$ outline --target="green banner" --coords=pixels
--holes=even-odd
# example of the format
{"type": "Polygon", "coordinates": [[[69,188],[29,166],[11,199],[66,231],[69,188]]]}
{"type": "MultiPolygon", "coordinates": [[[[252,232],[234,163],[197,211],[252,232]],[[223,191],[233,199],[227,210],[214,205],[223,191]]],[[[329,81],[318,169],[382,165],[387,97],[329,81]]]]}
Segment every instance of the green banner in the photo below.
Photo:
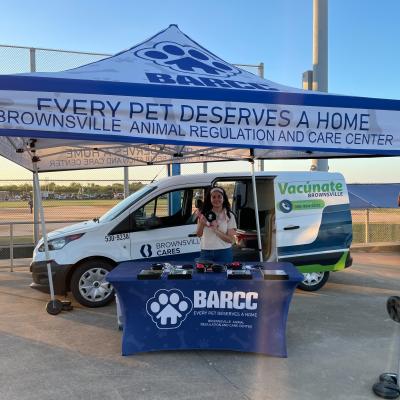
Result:
{"type": "Polygon", "coordinates": [[[292,201],[293,211],[305,210],[310,209],[317,209],[324,208],[325,204],[324,200],[318,199],[313,199],[311,200],[306,200],[292,201]]]}

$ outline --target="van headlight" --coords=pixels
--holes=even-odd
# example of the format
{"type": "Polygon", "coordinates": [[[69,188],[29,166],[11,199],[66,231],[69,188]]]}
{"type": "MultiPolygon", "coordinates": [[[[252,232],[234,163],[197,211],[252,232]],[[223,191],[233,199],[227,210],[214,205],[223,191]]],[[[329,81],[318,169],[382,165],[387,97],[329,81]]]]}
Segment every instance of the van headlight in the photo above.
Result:
{"type": "MultiPolygon", "coordinates": [[[[62,237],[48,241],[49,251],[62,249],[65,245],[72,241],[76,240],[80,238],[85,234],[83,233],[79,233],[81,234],[76,234],[63,237],[62,237]]],[[[45,250],[44,242],[39,246],[38,251],[40,252],[44,252],[45,250]]]]}

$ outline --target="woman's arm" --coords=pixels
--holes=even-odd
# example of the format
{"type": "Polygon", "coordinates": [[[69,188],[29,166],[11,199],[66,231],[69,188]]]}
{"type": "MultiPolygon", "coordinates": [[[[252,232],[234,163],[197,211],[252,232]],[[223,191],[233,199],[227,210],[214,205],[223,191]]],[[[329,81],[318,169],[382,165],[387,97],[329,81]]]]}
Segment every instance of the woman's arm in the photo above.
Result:
{"type": "Polygon", "coordinates": [[[224,233],[221,231],[216,227],[215,227],[213,228],[212,228],[217,236],[224,241],[231,244],[234,242],[235,230],[236,229],[228,229],[227,233],[224,233]]]}
{"type": "Polygon", "coordinates": [[[199,214],[197,226],[196,236],[201,237],[203,236],[204,227],[206,226],[205,218],[203,214],[199,214]]]}

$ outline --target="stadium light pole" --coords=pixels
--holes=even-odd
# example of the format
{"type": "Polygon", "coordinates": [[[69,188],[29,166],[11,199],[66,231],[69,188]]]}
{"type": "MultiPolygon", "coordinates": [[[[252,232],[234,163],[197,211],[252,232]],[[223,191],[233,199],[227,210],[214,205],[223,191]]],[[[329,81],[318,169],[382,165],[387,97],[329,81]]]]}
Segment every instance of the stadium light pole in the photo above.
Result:
{"type": "MultiPolygon", "coordinates": [[[[264,79],[264,64],[263,62],[259,62],[261,63],[257,65],[249,64],[234,64],[235,66],[240,67],[246,67],[257,68],[258,74],[258,76],[264,79]]],[[[203,173],[208,173],[208,166],[207,162],[203,162],[202,164],[203,168],[203,173]]],[[[264,171],[264,160],[259,160],[259,169],[260,171],[264,171]]]]}
{"type": "Polygon", "coordinates": [[[129,195],[130,194],[129,189],[129,167],[125,166],[123,167],[124,177],[124,198],[127,198],[129,195]]]}
{"type": "MultiPolygon", "coordinates": [[[[312,85],[312,90],[326,92],[328,91],[328,0],[313,0],[313,62],[312,85]]],[[[328,171],[329,167],[328,163],[328,159],[312,159],[311,170],[328,171]]],[[[303,77],[303,86],[304,84],[304,75],[303,77]]]]}

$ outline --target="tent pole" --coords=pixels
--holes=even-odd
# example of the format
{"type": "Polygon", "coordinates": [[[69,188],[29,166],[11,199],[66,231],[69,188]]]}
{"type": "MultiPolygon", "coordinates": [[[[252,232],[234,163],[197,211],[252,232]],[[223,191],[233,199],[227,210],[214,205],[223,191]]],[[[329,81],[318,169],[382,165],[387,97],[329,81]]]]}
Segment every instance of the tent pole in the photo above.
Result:
{"type": "Polygon", "coordinates": [[[39,213],[38,202],[36,194],[35,172],[33,172],[33,177],[32,175],[33,183],[33,191],[32,195],[33,205],[33,219],[34,245],[36,246],[39,240],[39,213]]]}
{"type": "Polygon", "coordinates": [[[51,300],[53,303],[55,299],[53,280],[51,270],[49,251],[45,221],[41,195],[41,191],[40,187],[38,174],[37,161],[33,161],[34,175],[33,173],[34,181],[34,187],[35,191],[40,214],[40,218],[42,230],[42,234],[44,242],[45,254],[49,284],[51,300]]]}
{"type": "Polygon", "coordinates": [[[250,162],[252,177],[252,181],[253,197],[255,209],[255,215],[257,234],[257,240],[259,256],[259,261],[263,263],[263,256],[261,240],[261,236],[259,219],[258,206],[257,196],[256,185],[255,173],[254,164],[254,158],[252,158],[248,161],[250,162]]]}

